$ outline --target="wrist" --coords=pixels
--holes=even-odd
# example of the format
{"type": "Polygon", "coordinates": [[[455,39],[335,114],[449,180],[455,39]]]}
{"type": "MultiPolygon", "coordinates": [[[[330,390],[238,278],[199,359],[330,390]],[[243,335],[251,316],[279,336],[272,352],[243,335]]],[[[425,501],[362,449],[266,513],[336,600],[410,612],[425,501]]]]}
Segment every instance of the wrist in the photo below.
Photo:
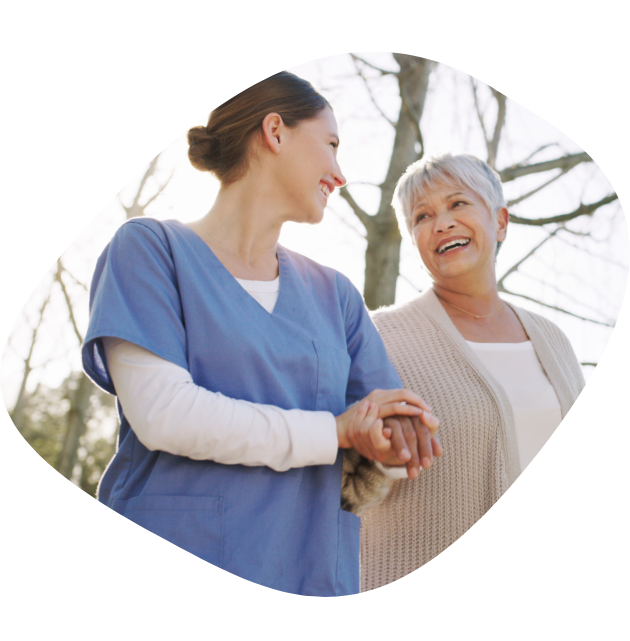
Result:
{"type": "Polygon", "coordinates": [[[344,415],[340,415],[335,417],[336,425],[336,429],[338,441],[338,447],[343,449],[347,449],[351,447],[351,445],[347,437],[347,427],[346,423],[344,419],[344,415]]]}

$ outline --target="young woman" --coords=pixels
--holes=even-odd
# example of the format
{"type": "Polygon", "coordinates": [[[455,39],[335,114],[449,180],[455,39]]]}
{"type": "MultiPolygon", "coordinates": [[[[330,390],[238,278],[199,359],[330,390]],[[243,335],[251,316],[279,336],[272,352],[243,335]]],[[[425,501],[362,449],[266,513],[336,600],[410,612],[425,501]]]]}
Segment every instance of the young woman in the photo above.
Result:
{"type": "Polygon", "coordinates": [[[100,387],[118,396],[121,420],[118,449],[100,484],[98,498],[120,514],[218,567],[266,586],[299,594],[328,596],[354,593],[359,591],[359,518],[340,508],[342,448],[354,447],[369,459],[405,462],[411,477],[441,449],[432,436],[438,424],[420,398],[404,390],[356,289],[340,274],[278,245],[282,225],[288,221],[315,223],[321,221],[329,195],[345,182],[335,156],[339,140],[335,118],[327,102],[306,82],[285,71],[251,87],[213,111],[206,127],[195,127],[189,131],[189,156],[196,169],[213,172],[222,183],[217,199],[207,215],[193,224],[138,218],[123,224],[99,260],[92,285],[90,324],[84,347],[84,369],[100,387]]]}

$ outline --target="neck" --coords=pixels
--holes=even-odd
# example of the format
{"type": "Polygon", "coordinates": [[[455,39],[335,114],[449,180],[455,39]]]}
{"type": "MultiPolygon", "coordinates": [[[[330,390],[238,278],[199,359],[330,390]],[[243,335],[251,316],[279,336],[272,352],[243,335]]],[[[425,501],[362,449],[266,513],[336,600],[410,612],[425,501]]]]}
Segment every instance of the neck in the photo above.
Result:
{"type": "Polygon", "coordinates": [[[211,209],[202,219],[190,224],[191,228],[199,234],[224,263],[228,262],[247,272],[251,270],[265,272],[268,276],[271,266],[277,271],[277,245],[284,220],[278,213],[283,210],[268,187],[258,184],[252,184],[253,179],[247,176],[237,182],[227,186],[222,186],[211,209]]]}
{"type": "Polygon", "coordinates": [[[485,281],[479,281],[475,282],[474,286],[467,286],[463,283],[440,283],[434,282],[433,289],[436,295],[451,306],[453,305],[462,309],[471,314],[482,316],[492,313],[500,306],[502,302],[498,295],[496,281],[492,278],[485,281]]]}

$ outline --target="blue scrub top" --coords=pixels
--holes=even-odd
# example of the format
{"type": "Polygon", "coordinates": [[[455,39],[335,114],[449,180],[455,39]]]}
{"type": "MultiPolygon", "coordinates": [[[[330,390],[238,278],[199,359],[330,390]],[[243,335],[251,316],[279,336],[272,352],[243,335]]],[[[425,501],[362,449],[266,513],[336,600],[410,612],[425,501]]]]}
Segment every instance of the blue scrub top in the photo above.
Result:
{"type": "MultiPolygon", "coordinates": [[[[291,409],[328,411],[336,415],[374,390],[403,387],[359,294],[345,276],[278,245],[280,288],[274,312],[269,314],[239,284],[196,233],[180,222],[139,218],[124,223],[99,258],[90,291],[90,322],[83,349],[84,371],[105,391],[116,393],[107,368],[101,337],[110,336],[128,340],[188,370],[197,385],[233,398],[291,409]]],[[[340,509],[342,450],[333,465],[308,466],[279,473],[267,467],[252,467],[194,460],[143,447],[119,406],[121,422],[117,451],[99,484],[98,499],[125,517],[218,567],[265,586],[297,594],[324,596],[353,594],[359,592],[359,517],[340,509]]]]}

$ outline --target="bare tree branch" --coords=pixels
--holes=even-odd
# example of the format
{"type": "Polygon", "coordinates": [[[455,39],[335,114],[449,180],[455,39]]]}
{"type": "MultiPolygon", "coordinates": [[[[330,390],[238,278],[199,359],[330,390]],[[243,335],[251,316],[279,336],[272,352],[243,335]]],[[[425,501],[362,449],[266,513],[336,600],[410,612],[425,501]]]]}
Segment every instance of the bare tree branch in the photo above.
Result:
{"type": "MultiPolygon", "coordinates": [[[[629,270],[629,266],[604,255],[589,251],[585,248],[570,242],[566,239],[559,236],[558,240],[564,244],[576,250],[588,254],[590,257],[598,259],[618,268],[625,270],[629,270]]],[[[588,233],[573,232],[565,227],[561,227],[560,229],[583,237],[588,237],[591,242],[601,242],[588,233]]]]}
{"type": "Polygon", "coordinates": [[[498,288],[502,287],[505,280],[508,276],[518,270],[518,268],[538,250],[542,246],[552,238],[558,232],[558,228],[552,232],[538,244],[534,247],[523,257],[508,269],[501,277],[497,283],[498,288]]]}
{"type": "Polygon", "coordinates": [[[510,291],[503,287],[499,287],[499,292],[523,298],[543,306],[577,318],[581,320],[609,327],[614,327],[614,324],[596,320],[581,316],[569,311],[544,302],[525,295],[510,291]]]}
{"type": "Polygon", "coordinates": [[[563,169],[570,169],[583,162],[592,162],[590,156],[584,152],[567,155],[554,159],[526,165],[520,164],[505,168],[498,172],[503,183],[511,181],[523,176],[546,171],[558,168],[563,169]]]}
{"type": "Polygon", "coordinates": [[[417,141],[420,147],[420,152],[418,153],[417,160],[420,160],[424,154],[424,147],[423,138],[419,123],[419,117],[414,113],[413,109],[409,103],[408,97],[406,95],[406,91],[401,87],[400,95],[401,95],[403,111],[407,113],[417,139],[417,141]]]}
{"type": "MultiPolygon", "coordinates": [[[[529,274],[525,274],[521,273],[522,276],[530,280],[543,285],[548,288],[560,294],[567,300],[597,314],[601,312],[601,308],[592,306],[587,304],[582,300],[571,296],[564,291],[559,287],[547,281],[529,274]]],[[[584,294],[584,288],[580,288],[580,294],[584,294]]],[[[594,289],[593,287],[588,289],[594,289]]]]}
{"type": "Polygon", "coordinates": [[[396,123],[391,120],[383,111],[376,101],[368,81],[358,63],[356,58],[351,54],[354,64],[358,74],[362,79],[366,88],[369,97],[372,103],[379,113],[383,119],[385,119],[391,126],[395,128],[396,123]]]}
{"type": "Polygon", "coordinates": [[[581,362],[580,365],[585,366],[590,366],[595,367],[599,364],[598,363],[590,362],[581,362]]]}
{"type": "Polygon", "coordinates": [[[502,131],[505,124],[507,108],[507,99],[505,95],[490,87],[491,92],[497,103],[498,111],[492,138],[489,137],[479,103],[477,90],[477,86],[473,77],[470,78],[473,94],[475,108],[482,131],[487,151],[487,163],[493,168],[495,168],[499,144],[502,131]]]}
{"type": "Polygon", "coordinates": [[[343,216],[337,211],[329,205],[328,205],[327,209],[332,213],[345,225],[349,228],[356,234],[360,237],[364,239],[366,238],[365,234],[360,231],[346,220],[344,216],[343,216]]]}
{"type": "Polygon", "coordinates": [[[44,315],[45,310],[51,298],[53,282],[39,310],[39,320],[33,330],[28,354],[24,361],[24,369],[22,379],[16,401],[10,415],[12,420],[20,430],[21,427],[21,416],[25,402],[25,392],[28,379],[32,370],[31,361],[37,339],[37,335],[44,315]]]}
{"type": "Polygon", "coordinates": [[[58,267],[55,279],[59,284],[63,294],[68,310],[69,318],[80,345],[83,343],[83,337],[78,328],[74,314],[72,303],[62,278],[62,275],[64,268],[59,258],[57,262],[58,267]]]}
{"type": "Polygon", "coordinates": [[[82,282],[77,278],[64,266],[63,269],[64,273],[65,273],[78,285],[84,290],[87,292],[88,291],[88,286],[82,282]]]}
{"type": "Polygon", "coordinates": [[[150,163],[141,180],[133,200],[132,204],[128,206],[124,204],[119,193],[118,199],[126,214],[127,219],[143,215],[145,206],[140,205],[140,199],[145,186],[149,178],[155,173],[159,157],[159,153],[150,163]]]}
{"type": "Polygon", "coordinates": [[[352,53],[350,55],[355,63],[359,61],[363,64],[377,71],[383,75],[397,75],[398,72],[394,71],[388,70],[383,69],[352,53]]]}
{"type": "Polygon", "coordinates": [[[162,186],[158,189],[142,206],[143,213],[146,209],[157,197],[161,195],[166,188],[170,182],[174,175],[174,171],[172,171],[168,178],[162,186]]]}
{"type": "Polygon", "coordinates": [[[562,169],[561,171],[549,180],[537,187],[523,195],[506,203],[508,208],[525,200],[546,187],[567,173],[570,169],[562,169]]]}
{"type": "Polygon", "coordinates": [[[355,214],[366,228],[373,223],[372,217],[359,206],[354,199],[348,190],[346,186],[345,186],[340,189],[339,193],[342,198],[349,204],[355,214]]]}
{"type": "Polygon", "coordinates": [[[517,216],[510,214],[510,222],[519,224],[539,226],[552,223],[563,223],[584,215],[591,215],[599,208],[614,201],[618,198],[617,194],[611,194],[598,201],[587,205],[581,204],[577,209],[572,212],[544,218],[530,219],[517,216]]]}
{"type": "Polygon", "coordinates": [[[552,147],[559,146],[557,142],[552,143],[544,144],[537,148],[519,163],[518,164],[519,166],[522,165],[528,161],[533,157],[545,149],[552,147]]]}
{"type": "Polygon", "coordinates": [[[488,145],[488,136],[483,117],[478,100],[477,87],[474,79],[471,75],[470,80],[473,94],[475,110],[480,124],[486,145],[488,145]]]}
{"type": "Polygon", "coordinates": [[[490,89],[497,102],[498,107],[497,118],[492,139],[487,142],[488,150],[488,163],[493,169],[495,168],[499,144],[503,128],[505,124],[507,109],[507,97],[493,88],[490,89]]]}

